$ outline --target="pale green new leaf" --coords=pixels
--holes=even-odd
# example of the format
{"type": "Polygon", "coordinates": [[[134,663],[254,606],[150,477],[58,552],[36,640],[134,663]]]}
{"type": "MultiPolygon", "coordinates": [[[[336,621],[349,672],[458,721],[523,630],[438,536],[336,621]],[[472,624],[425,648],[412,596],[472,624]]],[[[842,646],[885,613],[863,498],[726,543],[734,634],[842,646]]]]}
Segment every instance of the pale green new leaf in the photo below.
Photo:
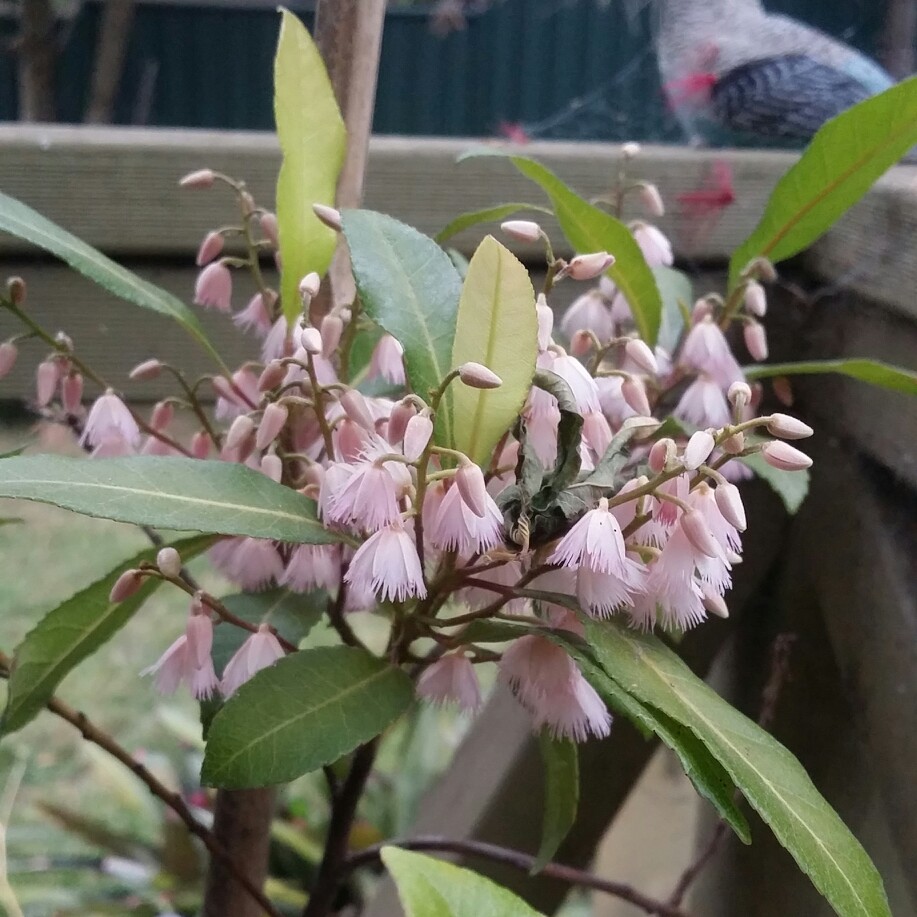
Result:
{"type": "Polygon", "coordinates": [[[404,672],[356,647],[336,646],[299,651],[284,658],[260,672],[226,702],[211,722],[201,779],[207,785],[229,788],[259,787],[285,782],[332,762],[378,735],[406,710],[413,698],[413,684],[404,672]]]}
{"type": "Polygon", "coordinates": [[[396,885],[400,900],[407,917],[544,917],[526,903],[506,889],[470,870],[446,863],[432,857],[391,846],[383,847],[381,856],[396,885]]]}
{"type": "Polygon", "coordinates": [[[474,211],[464,213],[455,218],[436,234],[435,241],[442,244],[463,231],[479,224],[506,220],[509,217],[521,211],[532,211],[545,214],[552,215],[552,211],[542,206],[524,203],[506,203],[474,211]]]}
{"type": "Polygon", "coordinates": [[[664,266],[657,266],[652,269],[662,300],[661,322],[657,342],[658,346],[664,349],[669,355],[673,354],[686,324],[685,318],[693,303],[693,286],[690,278],[681,271],[664,266]]]}
{"type": "Polygon", "coordinates": [[[471,260],[461,293],[451,360],[453,368],[472,361],[483,364],[499,376],[503,384],[496,389],[482,390],[456,383],[452,391],[454,447],[482,466],[487,463],[497,442],[519,415],[531,386],[537,352],[537,323],[534,293],[527,270],[512,253],[491,236],[486,236],[471,260]]]}
{"type": "Polygon", "coordinates": [[[571,245],[578,254],[605,250],[614,255],[616,260],[607,273],[627,300],[641,336],[651,346],[655,345],[661,319],[662,303],[654,276],[632,234],[626,225],[607,212],[591,204],[579,196],[547,168],[529,158],[510,155],[498,150],[477,151],[467,155],[488,155],[507,156],[522,174],[540,186],[550,199],[560,226],[571,245]]]}
{"type": "Polygon", "coordinates": [[[553,737],[543,729],[539,735],[539,745],[544,766],[545,796],[541,843],[531,873],[536,875],[553,857],[575,822],[579,800],[579,771],[577,745],[570,740],[553,737]]]}
{"type": "Polygon", "coordinates": [[[277,213],[282,270],[281,293],[284,315],[291,321],[302,311],[298,287],[301,278],[313,271],[323,275],[328,268],[337,243],[337,234],[318,220],[313,211],[313,203],[334,206],[337,183],[346,148],[346,130],[321,56],[301,20],[281,7],[281,23],[274,69],[274,112],[283,159],[277,182],[277,213]]]}
{"type": "MultiPolygon", "coordinates": [[[[51,698],[59,684],[79,663],[97,650],[125,625],[163,581],[155,577],[147,577],[136,593],[121,603],[109,602],[109,593],[119,576],[143,562],[154,562],[158,548],[150,548],[124,562],[103,578],[76,593],[42,617],[36,627],[29,632],[15,651],[6,707],[0,725],[0,734],[8,734],[21,728],[34,718],[51,698]]],[[[214,541],[213,536],[198,536],[172,543],[186,562],[208,548],[214,541]]]]}
{"type": "Polygon", "coordinates": [[[912,396],[917,395],[917,372],[875,360],[864,358],[810,361],[776,364],[758,364],[743,368],[747,379],[757,379],[778,376],[836,373],[883,388],[912,396]]]}
{"type": "MultiPolygon", "coordinates": [[[[407,376],[414,393],[427,400],[452,368],[451,359],[462,280],[448,255],[430,238],[391,217],[368,210],[345,210],[342,214],[345,237],[349,246],[355,281],[363,307],[372,319],[403,345],[407,376]]],[[[436,417],[436,439],[442,445],[450,446],[452,441],[452,394],[450,385],[436,417]]]]}
{"type": "Polygon", "coordinates": [[[733,255],[730,265],[730,285],[735,286],[741,272],[754,257],[763,256],[776,264],[808,247],[869,190],[873,183],[917,143],[917,78],[910,78],[854,106],[826,123],[817,133],[800,158],[779,181],[755,230],[733,255]]]}
{"type": "Polygon", "coordinates": [[[754,808],[841,917],[891,917],[881,879],[863,848],[820,794],[796,758],[759,726],[736,710],[694,674],[680,658],[654,636],[636,632],[613,620],[588,627],[588,639],[599,663],[626,692],[689,728],[719,761],[754,808]]]}
{"type": "Polygon", "coordinates": [[[100,459],[85,459],[43,454],[0,460],[0,496],[48,503],[86,515],[173,530],[210,532],[301,543],[333,543],[342,537],[326,529],[317,521],[315,502],[253,470],[235,463],[175,457],[140,456],[100,459]]]}
{"type": "Polygon", "coordinates": [[[141,278],[18,200],[0,193],[0,230],[30,242],[62,260],[85,277],[122,299],[173,319],[189,332],[222,368],[223,364],[219,355],[206,336],[198,319],[192,310],[172,294],[141,278]]]}

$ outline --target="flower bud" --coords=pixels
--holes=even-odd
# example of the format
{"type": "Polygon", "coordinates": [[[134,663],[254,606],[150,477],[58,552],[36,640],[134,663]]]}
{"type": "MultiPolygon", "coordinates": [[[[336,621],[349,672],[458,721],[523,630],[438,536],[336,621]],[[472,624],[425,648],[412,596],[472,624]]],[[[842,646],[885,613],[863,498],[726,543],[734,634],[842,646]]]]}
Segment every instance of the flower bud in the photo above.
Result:
{"type": "Polygon", "coordinates": [[[433,432],[433,421],[425,414],[415,414],[408,422],[405,429],[403,450],[405,456],[409,461],[414,462],[418,460],[428,445],[433,432]]]}
{"type": "Polygon", "coordinates": [[[196,256],[196,266],[202,267],[212,261],[222,253],[224,246],[224,239],[221,233],[215,231],[211,231],[206,234],[201,243],[196,256]]]}
{"type": "Polygon", "coordinates": [[[139,570],[131,569],[121,574],[116,581],[111,590],[109,596],[110,603],[119,603],[125,600],[137,592],[141,585],[143,579],[139,570]]]}
{"type": "Polygon", "coordinates": [[[179,552],[173,547],[163,547],[157,554],[156,563],[161,573],[172,578],[176,578],[180,575],[182,567],[182,561],[179,552]]]}
{"type": "Polygon", "coordinates": [[[573,356],[580,357],[584,356],[593,347],[593,339],[589,332],[581,329],[575,332],[572,337],[570,343],[570,352],[573,356]]]}
{"type": "Polygon", "coordinates": [[[349,388],[340,397],[340,403],[346,415],[354,422],[371,432],[375,430],[375,423],[372,414],[364,396],[357,389],[349,388]]]}
{"type": "Polygon", "coordinates": [[[181,188],[198,189],[207,189],[213,186],[215,179],[215,173],[210,169],[201,169],[187,174],[178,181],[181,188]]]}
{"type": "Polygon", "coordinates": [[[538,242],[542,235],[542,230],[537,222],[525,220],[512,220],[501,223],[501,229],[505,234],[518,241],[526,243],[534,243],[538,242]]]}
{"type": "Polygon", "coordinates": [[[249,415],[245,414],[235,418],[226,436],[225,442],[225,446],[227,450],[240,449],[245,446],[249,440],[253,437],[255,430],[255,426],[252,419],[249,415]]]}
{"type": "Polygon", "coordinates": [[[39,364],[36,370],[36,400],[39,407],[47,406],[54,396],[60,376],[60,370],[58,364],[52,360],[45,360],[39,364]]]}
{"type": "Polygon", "coordinates": [[[770,260],[760,255],[751,261],[743,273],[747,276],[751,276],[756,277],[760,280],[771,283],[777,280],[778,275],[774,265],[770,260]]]}
{"type": "Polygon", "coordinates": [[[70,415],[75,415],[79,413],[82,405],[82,399],[84,386],[84,382],[82,374],[78,372],[72,372],[64,377],[61,384],[61,398],[62,406],[65,412],[70,415]]]}
{"type": "Polygon", "coordinates": [[[310,272],[300,280],[298,288],[300,296],[306,304],[319,293],[321,283],[321,279],[317,272],[310,272]]]}
{"type": "Polygon", "coordinates": [[[413,416],[417,413],[415,407],[410,402],[400,401],[393,406],[389,419],[387,430],[387,439],[390,444],[395,445],[401,442],[406,434],[407,426],[413,416]]]}
{"type": "Polygon", "coordinates": [[[664,471],[668,465],[671,458],[674,455],[676,447],[675,442],[670,438],[664,437],[654,443],[649,452],[648,461],[649,466],[654,473],[658,474],[664,471]]]}
{"type": "Polygon", "coordinates": [[[713,451],[715,444],[714,438],[708,431],[697,431],[690,438],[684,453],[684,465],[690,471],[695,471],[704,463],[713,451]]]}
{"type": "Polygon", "coordinates": [[[280,386],[286,377],[287,369],[278,359],[267,363],[258,380],[258,391],[263,392],[270,391],[280,386]]]}
{"type": "Polygon", "coordinates": [[[740,431],[728,437],[722,442],[721,447],[723,451],[731,455],[739,455],[745,450],[745,438],[744,433],[740,431]]]}
{"type": "Polygon", "coordinates": [[[625,419],[621,425],[621,430],[635,430],[635,435],[638,439],[647,437],[656,432],[663,424],[653,416],[633,416],[625,419]]]}
{"type": "Polygon", "coordinates": [[[538,328],[538,344],[539,352],[545,352],[550,345],[552,338],[554,319],[554,314],[552,309],[548,305],[544,294],[539,294],[536,303],[536,312],[538,328]]]}
{"type": "Polygon", "coordinates": [[[327,205],[316,203],[313,206],[313,211],[316,217],[326,226],[337,232],[342,232],[342,227],[341,216],[340,212],[336,209],[327,205]]]}
{"type": "Polygon", "coordinates": [[[258,427],[255,444],[257,449],[263,450],[275,440],[283,428],[288,418],[288,410],[285,405],[275,402],[268,405],[263,412],[261,422],[258,427]]]}
{"type": "Polygon", "coordinates": [[[134,381],[145,381],[154,379],[160,376],[163,365],[158,359],[153,358],[145,361],[139,364],[132,369],[129,374],[129,378],[134,381]]]}
{"type": "Polygon", "coordinates": [[[778,440],[766,443],[762,449],[762,456],[769,465],[780,470],[789,471],[797,471],[806,469],[812,465],[812,459],[804,453],[782,441],[778,440]]]}
{"type": "Polygon", "coordinates": [[[734,484],[724,481],[716,486],[714,493],[717,506],[722,516],[740,532],[744,532],[747,526],[745,508],[739,490],[734,484]]]}
{"type": "Polygon", "coordinates": [[[633,376],[629,376],[624,379],[621,388],[621,394],[627,404],[640,415],[645,416],[651,415],[651,411],[644,384],[641,380],[633,376]]]}
{"type": "Polygon", "coordinates": [[[0,378],[7,376],[12,370],[17,360],[18,354],[18,348],[12,343],[8,341],[0,343],[0,378]]]}
{"type": "Polygon", "coordinates": [[[277,216],[271,212],[266,212],[261,215],[259,220],[261,229],[267,239],[275,246],[279,246],[279,229],[277,216]]]}
{"type": "Polygon", "coordinates": [[[680,520],[681,527],[692,546],[701,553],[709,557],[715,558],[720,555],[719,548],[702,515],[696,509],[688,509],[682,513],[680,520]]]}
{"type": "Polygon", "coordinates": [[[750,314],[760,318],[765,316],[767,309],[766,293],[762,285],[754,280],[750,280],[746,286],[744,297],[744,303],[746,311],[750,314]]]}
{"type": "Polygon", "coordinates": [[[752,391],[748,384],[740,381],[732,383],[728,390],[727,396],[730,403],[737,408],[741,408],[749,404],[752,398],[752,391]]]}
{"type": "Polygon", "coordinates": [[[772,378],[771,383],[773,392],[776,398],[786,407],[791,407],[794,403],[794,395],[792,386],[789,379],[784,376],[777,376],[772,378]]]}
{"type": "Polygon", "coordinates": [[[13,305],[18,306],[22,305],[26,299],[27,289],[25,281],[20,277],[14,276],[7,279],[6,284],[7,294],[13,305]]]}
{"type": "Polygon", "coordinates": [[[317,355],[322,352],[322,336],[318,329],[312,326],[301,328],[299,338],[300,345],[308,354],[317,355]]]}
{"type": "Polygon", "coordinates": [[[201,430],[196,432],[192,437],[190,445],[190,450],[193,457],[199,459],[206,459],[210,453],[212,442],[209,435],[205,431],[201,430]]]}
{"type": "Polygon", "coordinates": [[[502,386],[502,379],[488,368],[477,362],[467,362],[458,368],[459,376],[462,382],[472,388],[485,389],[493,389],[502,386]]]}
{"type": "Polygon", "coordinates": [[[579,281],[586,281],[594,279],[603,274],[615,261],[614,256],[605,251],[601,251],[575,256],[566,266],[565,273],[573,279],[579,281]]]}
{"type": "Polygon", "coordinates": [[[639,142],[631,141],[623,144],[621,148],[621,155],[627,160],[633,159],[641,153],[642,147],[639,142]]]}
{"type": "Polygon", "coordinates": [[[486,499],[487,495],[484,477],[480,467],[467,460],[461,463],[454,477],[455,484],[458,488],[463,501],[472,511],[475,515],[481,518],[485,516],[487,505],[486,499]]]}
{"type": "Polygon", "coordinates": [[[324,316],[321,323],[322,354],[326,359],[330,359],[337,349],[340,343],[343,331],[344,324],[341,316],[333,313],[324,316]]]}
{"type": "Polygon", "coordinates": [[[706,296],[697,300],[693,306],[691,316],[692,324],[698,324],[702,322],[706,319],[712,317],[713,313],[713,304],[706,296]]]}
{"type": "Polygon", "coordinates": [[[745,344],[748,351],[752,358],[759,362],[766,360],[768,355],[768,348],[766,332],[764,326],[757,322],[749,322],[744,325],[743,333],[745,344]]]}
{"type": "Polygon", "coordinates": [[[774,413],[768,419],[766,428],[771,435],[792,440],[806,438],[812,436],[814,431],[810,426],[798,419],[782,413],[774,413]]]}
{"type": "Polygon", "coordinates": [[[665,207],[660,193],[656,185],[648,182],[642,182],[639,187],[639,194],[642,205],[650,216],[657,217],[662,217],[665,213],[665,207]]]}
{"type": "Polygon", "coordinates": [[[628,341],[625,347],[626,354],[639,368],[652,375],[658,374],[658,364],[654,353],[642,339],[635,338],[628,341]]]}
{"type": "Polygon", "coordinates": [[[260,467],[262,473],[277,483],[281,483],[283,470],[283,463],[279,456],[274,453],[270,453],[262,457],[260,467]]]}
{"type": "Polygon", "coordinates": [[[729,613],[728,608],[723,597],[708,585],[702,585],[702,599],[705,609],[710,613],[718,617],[725,619],[729,617],[729,613]]]}
{"type": "Polygon", "coordinates": [[[163,431],[171,422],[174,416],[174,408],[172,403],[167,401],[162,401],[155,404],[151,414],[150,425],[155,431],[163,431]]]}

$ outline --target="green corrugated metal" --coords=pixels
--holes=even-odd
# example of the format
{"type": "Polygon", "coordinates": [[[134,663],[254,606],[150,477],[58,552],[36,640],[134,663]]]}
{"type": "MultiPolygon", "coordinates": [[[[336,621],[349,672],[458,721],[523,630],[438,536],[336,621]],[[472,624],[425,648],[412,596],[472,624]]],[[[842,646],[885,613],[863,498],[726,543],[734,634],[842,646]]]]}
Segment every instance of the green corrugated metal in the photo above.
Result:
{"type": "MultiPolygon", "coordinates": [[[[424,13],[391,11],[386,19],[374,129],[378,132],[417,135],[492,135],[503,122],[521,123],[532,136],[592,139],[678,139],[678,129],[662,105],[650,40],[650,8],[631,18],[632,0],[498,0],[486,13],[470,16],[467,28],[443,38],[433,34],[424,13]]],[[[276,38],[277,14],[267,6],[251,8],[139,3],[115,118],[120,123],[132,123],[141,82],[155,72],[154,92],[147,122],[152,125],[271,130],[271,61],[276,38]]],[[[769,4],[770,8],[800,17],[868,51],[874,51],[885,3],[864,0],[784,0],[769,4]]],[[[61,121],[81,121],[99,15],[97,3],[86,3],[71,29],[59,71],[59,110],[61,121]]],[[[9,56],[0,57],[0,119],[15,119],[15,68],[9,56]]],[[[312,13],[307,5],[291,4],[311,24],[312,13]]]]}

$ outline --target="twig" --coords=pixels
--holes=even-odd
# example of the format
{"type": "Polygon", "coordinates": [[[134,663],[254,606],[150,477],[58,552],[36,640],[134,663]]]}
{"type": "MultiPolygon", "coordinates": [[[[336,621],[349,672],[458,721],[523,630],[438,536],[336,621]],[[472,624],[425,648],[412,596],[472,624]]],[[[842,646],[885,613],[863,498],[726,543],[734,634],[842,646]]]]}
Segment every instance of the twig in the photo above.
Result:
{"type": "MultiPolygon", "coordinates": [[[[392,840],[366,848],[351,856],[345,863],[346,869],[350,871],[379,860],[382,847],[395,846],[403,849],[453,853],[483,858],[497,862],[525,872],[530,872],[536,861],[534,856],[485,842],[470,840],[456,840],[434,836],[421,836],[413,838],[392,840]]],[[[677,907],[655,900],[626,884],[604,879],[588,872],[550,861],[541,871],[541,875],[574,885],[588,888],[620,898],[650,914],[658,914],[664,917],[688,917],[685,913],[677,907]]]]}
{"type": "MultiPolygon", "coordinates": [[[[270,917],[282,917],[281,911],[277,910],[265,894],[250,881],[229,852],[217,840],[213,833],[196,819],[180,794],[172,791],[157,778],[110,735],[96,725],[83,713],[71,707],[57,697],[52,697],[45,705],[49,710],[75,727],[84,739],[104,750],[130,770],[145,784],[152,794],[158,798],[176,814],[190,832],[201,840],[212,856],[220,860],[233,874],[236,880],[270,917]]],[[[12,659],[0,652],[0,677],[8,678],[11,671],[12,659]]]]}

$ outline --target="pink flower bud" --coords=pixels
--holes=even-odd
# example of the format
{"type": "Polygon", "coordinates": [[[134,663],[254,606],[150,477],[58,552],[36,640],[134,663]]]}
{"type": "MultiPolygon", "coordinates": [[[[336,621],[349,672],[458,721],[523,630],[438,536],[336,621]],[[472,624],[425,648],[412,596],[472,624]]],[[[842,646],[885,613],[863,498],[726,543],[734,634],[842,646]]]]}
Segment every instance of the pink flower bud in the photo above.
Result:
{"type": "Polygon", "coordinates": [[[202,169],[187,174],[179,180],[179,186],[183,188],[198,189],[207,189],[213,186],[215,179],[215,173],[210,169],[202,169]]]}
{"type": "Polygon", "coordinates": [[[301,329],[299,338],[301,347],[308,353],[314,355],[321,353],[322,349],[322,339],[321,334],[317,328],[309,326],[301,329]]]}
{"type": "Polygon", "coordinates": [[[340,342],[344,326],[341,316],[334,314],[327,314],[322,320],[321,326],[322,354],[326,359],[330,359],[337,349],[340,342]]]}
{"type": "Polygon", "coordinates": [[[578,330],[573,335],[570,342],[570,352],[573,356],[580,357],[584,356],[593,347],[593,339],[589,332],[582,330],[578,330]]]}
{"type": "Polygon", "coordinates": [[[720,556],[720,550],[709,528],[702,515],[696,509],[688,509],[681,514],[680,521],[681,527],[692,546],[701,553],[709,557],[715,558],[720,556]]]}
{"type": "Polygon", "coordinates": [[[751,261],[745,272],[743,272],[746,276],[753,275],[766,282],[773,282],[777,280],[778,275],[773,263],[765,257],[759,256],[751,261]]]}
{"type": "Polygon", "coordinates": [[[18,348],[12,343],[8,341],[0,344],[0,378],[7,376],[12,370],[17,360],[18,354],[18,348]]]}
{"type": "Polygon", "coordinates": [[[319,293],[321,282],[320,276],[315,272],[310,272],[300,280],[298,288],[300,296],[306,304],[319,293]]]}
{"type": "Polygon", "coordinates": [[[777,399],[786,407],[791,407],[794,403],[794,395],[791,383],[787,377],[783,376],[778,376],[771,379],[772,390],[777,399]]]}
{"type": "Polygon", "coordinates": [[[55,360],[45,360],[39,364],[36,370],[36,399],[38,406],[43,407],[49,404],[54,396],[60,377],[60,368],[55,360]]]}
{"type": "Polygon", "coordinates": [[[190,450],[193,457],[201,460],[205,459],[209,456],[212,444],[210,436],[204,431],[198,431],[193,435],[190,445],[190,450]]]}
{"type": "Polygon", "coordinates": [[[614,256],[605,251],[574,256],[567,266],[564,272],[573,279],[579,281],[586,281],[594,279],[603,274],[615,261],[614,256]]]}
{"type": "Polygon", "coordinates": [[[279,229],[277,217],[274,213],[266,212],[260,216],[260,227],[266,238],[275,246],[279,245],[279,229]]]}
{"type": "Polygon", "coordinates": [[[275,440],[283,428],[288,418],[288,410],[286,406],[276,402],[268,405],[263,413],[261,422],[258,427],[255,445],[257,449],[262,450],[275,440]]]}
{"type": "Polygon", "coordinates": [[[163,431],[171,422],[174,416],[174,407],[172,403],[167,401],[161,401],[156,404],[153,409],[151,414],[150,425],[155,431],[163,431]]]}
{"type": "Polygon", "coordinates": [[[20,306],[25,302],[27,291],[26,282],[20,277],[14,276],[7,279],[6,284],[8,296],[13,305],[20,306]]]}
{"type": "Polygon", "coordinates": [[[538,347],[540,352],[546,351],[551,342],[554,322],[554,314],[552,309],[548,305],[544,294],[539,294],[536,304],[536,312],[538,328],[538,347]]]}
{"type": "Polygon", "coordinates": [[[230,270],[221,262],[215,262],[206,266],[199,274],[195,286],[194,301],[197,305],[209,308],[213,308],[223,312],[229,312],[231,308],[232,282],[232,276],[230,270]]]}
{"type": "Polygon", "coordinates": [[[658,371],[658,366],[656,358],[653,352],[645,342],[639,338],[635,338],[628,341],[625,347],[626,355],[641,369],[650,374],[655,375],[658,371]]]}
{"type": "Polygon", "coordinates": [[[265,392],[275,389],[283,383],[287,373],[287,369],[280,361],[276,360],[267,364],[261,374],[258,381],[258,391],[265,392]]]}
{"type": "Polygon", "coordinates": [[[262,457],[260,467],[262,473],[277,483],[281,483],[283,468],[282,460],[276,454],[272,453],[262,457]]]}
{"type": "Polygon", "coordinates": [[[501,223],[501,229],[505,234],[518,241],[526,243],[534,243],[538,242],[542,235],[542,230],[537,222],[525,220],[511,220],[501,223]]]}
{"type": "Polygon", "coordinates": [[[246,414],[235,418],[226,436],[225,443],[226,450],[242,449],[248,445],[248,441],[253,438],[255,430],[255,426],[252,418],[246,414]]]}
{"type": "Polygon", "coordinates": [[[650,216],[657,217],[662,217],[665,213],[665,207],[660,193],[656,185],[648,182],[642,182],[639,187],[639,194],[642,205],[650,216]]]}
{"type": "Polygon", "coordinates": [[[196,263],[198,267],[202,267],[212,261],[222,253],[224,246],[224,239],[221,233],[214,231],[210,231],[203,239],[200,245],[196,258],[196,263]]]}
{"type": "Polygon", "coordinates": [[[460,380],[471,388],[486,389],[493,389],[502,386],[502,379],[488,368],[477,362],[467,362],[458,368],[460,380]]]}
{"type": "Polygon", "coordinates": [[[744,340],[749,353],[756,361],[761,362],[767,359],[768,353],[768,348],[766,332],[762,324],[755,322],[749,322],[745,324],[743,331],[744,340]]]}
{"type": "Polygon", "coordinates": [[[750,314],[760,318],[765,316],[767,309],[766,293],[762,285],[756,281],[752,280],[748,282],[745,290],[744,299],[745,309],[750,314]]]}
{"type": "Polygon", "coordinates": [[[315,203],[313,206],[313,211],[316,217],[326,226],[337,232],[342,232],[341,214],[337,209],[320,203],[315,203]]]}
{"type": "Polygon", "coordinates": [[[487,498],[486,485],[483,473],[477,465],[469,461],[461,463],[454,477],[454,481],[464,502],[477,517],[484,518],[487,507],[487,498]]]}
{"type": "Polygon", "coordinates": [[[750,403],[752,398],[752,391],[746,382],[734,382],[729,387],[727,396],[729,401],[734,407],[741,408],[750,403]]]}
{"type": "Polygon", "coordinates": [[[705,584],[702,588],[702,599],[705,609],[710,613],[726,620],[729,616],[728,608],[722,596],[709,586],[705,584]]]}
{"type": "Polygon", "coordinates": [[[433,432],[433,424],[429,416],[422,414],[416,414],[408,421],[404,435],[404,455],[409,461],[414,462],[418,460],[428,445],[433,432]]]}
{"type": "Polygon", "coordinates": [[[707,459],[713,451],[715,444],[714,438],[708,431],[697,431],[690,438],[684,453],[684,465],[690,472],[698,469],[707,459]]]}
{"type": "Polygon", "coordinates": [[[82,400],[84,385],[83,375],[78,372],[73,372],[64,377],[61,384],[61,398],[62,406],[65,412],[70,415],[75,415],[79,413],[82,405],[82,400]]]}
{"type": "Polygon", "coordinates": [[[654,443],[650,450],[648,457],[648,463],[650,468],[654,473],[658,474],[665,470],[671,457],[674,453],[676,447],[672,439],[664,437],[654,443]]]}
{"type": "Polygon", "coordinates": [[[163,365],[158,359],[153,358],[145,361],[135,366],[129,373],[129,379],[136,381],[142,381],[151,380],[159,377],[162,371],[163,365]]]}
{"type": "Polygon", "coordinates": [[[780,470],[789,471],[804,470],[812,465],[812,459],[804,453],[780,440],[766,443],[762,450],[762,456],[769,465],[780,470]]]}
{"type": "Polygon", "coordinates": [[[182,568],[182,561],[179,553],[174,547],[164,547],[157,553],[156,564],[160,571],[165,575],[176,579],[180,575],[182,568]]]}
{"type": "Polygon", "coordinates": [[[733,483],[723,482],[716,486],[714,493],[717,506],[723,517],[740,532],[745,531],[747,526],[745,508],[739,490],[733,483]]]}
{"type": "Polygon", "coordinates": [[[721,447],[724,452],[733,455],[738,455],[744,451],[745,447],[745,437],[743,432],[737,432],[723,441],[721,447]]]}
{"type": "Polygon", "coordinates": [[[649,416],[651,411],[646,392],[645,386],[641,380],[633,376],[629,376],[624,379],[621,388],[621,394],[627,404],[641,416],[649,416]]]}
{"type": "Polygon", "coordinates": [[[143,578],[138,570],[132,569],[121,574],[116,581],[111,590],[109,597],[110,603],[120,603],[136,593],[142,584],[143,578]]]}
{"type": "Polygon", "coordinates": [[[706,319],[712,317],[713,313],[713,306],[709,299],[705,297],[697,300],[693,306],[691,316],[692,324],[698,324],[702,322],[706,319]]]}
{"type": "Polygon", "coordinates": [[[346,415],[353,421],[371,432],[375,429],[374,419],[364,396],[358,390],[350,388],[346,390],[340,397],[340,403],[346,415]]]}
{"type": "Polygon", "coordinates": [[[782,413],[775,413],[770,416],[765,428],[774,436],[792,440],[806,438],[812,436],[814,431],[810,426],[798,419],[782,413]]]}
{"type": "Polygon", "coordinates": [[[387,439],[390,444],[395,445],[401,442],[405,435],[407,426],[413,416],[417,413],[415,407],[409,402],[402,401],[395,404],[392,409],[389,419],[387,430],[387,439]]]}

